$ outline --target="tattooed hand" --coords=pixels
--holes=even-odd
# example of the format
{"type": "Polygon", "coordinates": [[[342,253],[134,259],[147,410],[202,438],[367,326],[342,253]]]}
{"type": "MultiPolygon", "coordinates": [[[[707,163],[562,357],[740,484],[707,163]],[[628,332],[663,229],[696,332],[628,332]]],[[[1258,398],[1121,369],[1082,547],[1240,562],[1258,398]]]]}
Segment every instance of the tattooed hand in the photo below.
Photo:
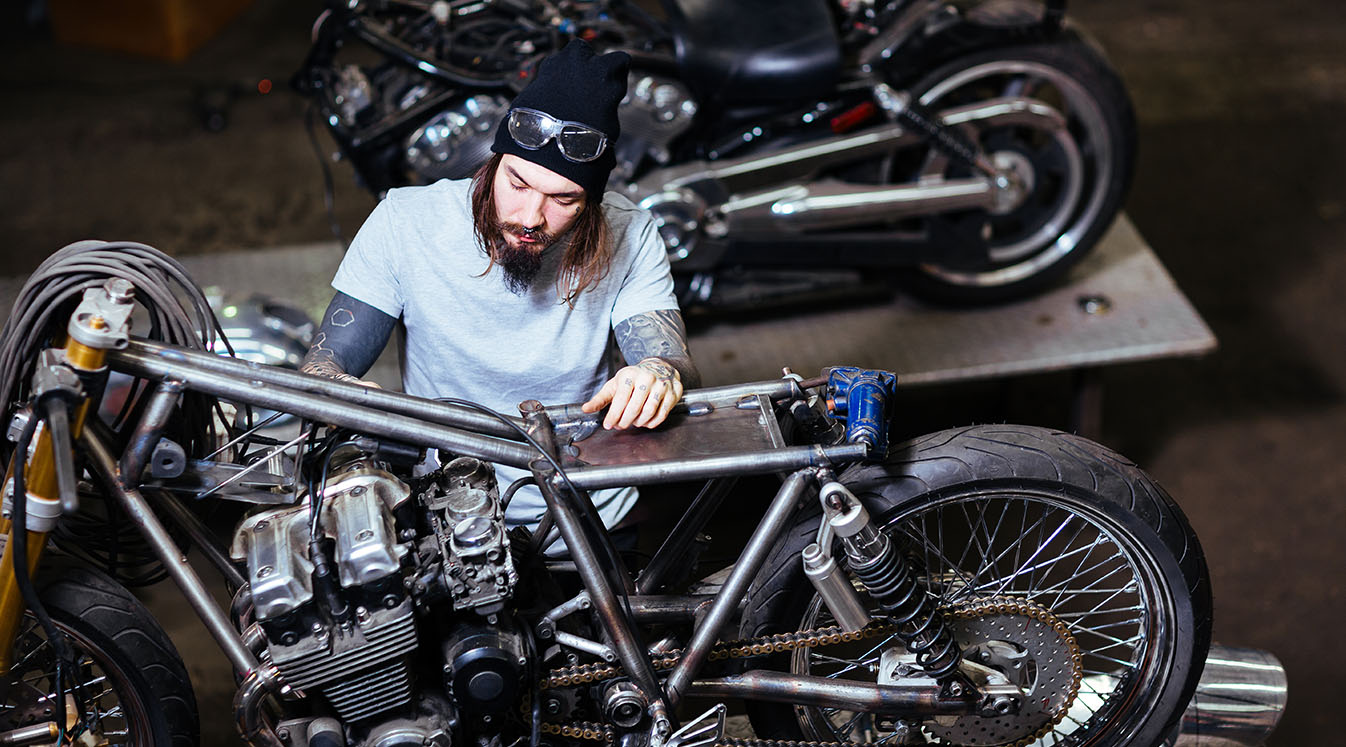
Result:
{"type": "Polygon", "coordinates": [[[596,412],[606,406],[611,405],[603,423],[605,429],[624,429],[631,426],[653,428],[662,423],[683,394],[683,386],[679,372],[667,362],[657,357],[650,357],[619,370],[592,399],[582,405],[583,412],[596,412]]]}

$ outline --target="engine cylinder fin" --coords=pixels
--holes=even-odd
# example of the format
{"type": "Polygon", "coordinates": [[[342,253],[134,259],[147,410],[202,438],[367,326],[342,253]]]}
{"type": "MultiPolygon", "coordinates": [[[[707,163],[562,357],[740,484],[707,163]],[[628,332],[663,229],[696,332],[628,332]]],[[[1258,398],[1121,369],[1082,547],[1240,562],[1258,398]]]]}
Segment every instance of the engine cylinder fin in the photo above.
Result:
{"type": "Polygon", "coordinates": [[[360,674],[346,682],[321,689],[343,720],[350,722],[405,705],[412,700],[412,687],[411,674],[405,660],[399,660],[360,674]]]}
{"type": "Polygon", "coordinates": [[[418,644],[413,618],[408,608],[406,616],[392,625],[366,631],[366,644],[335,656],[325,646],[293,659],[285,660],[276,657],[273,648],[273,661],[291,686],[301,688],[320,686],[335,679],[345,677],[352,671],[358,671],[371,662],[383,661],[413,651],[418,644]]]}

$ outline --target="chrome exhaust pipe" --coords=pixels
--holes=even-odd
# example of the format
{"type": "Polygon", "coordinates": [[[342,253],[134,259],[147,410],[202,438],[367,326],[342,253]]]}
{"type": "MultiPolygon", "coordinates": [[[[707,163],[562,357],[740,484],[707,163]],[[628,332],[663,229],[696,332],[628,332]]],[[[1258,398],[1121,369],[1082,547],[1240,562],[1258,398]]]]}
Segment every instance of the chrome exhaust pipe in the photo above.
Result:
{"type": "Polygon", "coordinates": [[[1286,673],[1278,658],[1263,650],[1212,645],[1195,694],[1183,715],[1180,733],[1174,747],[1256,747],[1263,744],[1279,722],[1286,705],[1288,690],[1286,673]]]}
{"type": "Polygon", "coordinates": [[[721,232],[742,235],[767,233],[784,234],[875,224],[895,218],[977,208],[990,210],[996,208],[1000,200],[999,191],[987,178],[976,177],[963,179],[936,178],[909,185],[863,185],[830,180],[819,181],[731,197],[718,208],[721,232]]]}

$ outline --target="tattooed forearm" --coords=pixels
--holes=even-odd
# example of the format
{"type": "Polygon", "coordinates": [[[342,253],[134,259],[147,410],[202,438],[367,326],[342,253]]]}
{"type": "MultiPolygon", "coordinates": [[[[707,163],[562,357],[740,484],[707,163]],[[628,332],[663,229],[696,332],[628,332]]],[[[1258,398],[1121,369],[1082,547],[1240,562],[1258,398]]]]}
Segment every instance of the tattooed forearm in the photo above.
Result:
{"type": "Polygon", "coordinates": [[[333,351],[324,347],[326,340],[326,334],[320,332],[315,337],[311,347],[302,362],[299,371],[341,381],[359,381],[358,377],[345,372],[336,361],[333,351]]]}
{"type": "Polygon", "coordinates": [[[370,369],[385,345],[396,322],[395,318],[370,305],[339,292],[334,297],[325,314],[322,323],[300,368],[304,372],[345,381],[356,381],[370,369]]]}
{"type": "Polygon", "coordinates": [[[618,345],[626,361],[630,364],[642,364],[646,359],[657,358],[676,370],[685,388],[694,388],[700,386],[700,378],[687,347],[685,326],[679,310],[662,310],[635,315],[615,325],[614,332],[618,345]]]}

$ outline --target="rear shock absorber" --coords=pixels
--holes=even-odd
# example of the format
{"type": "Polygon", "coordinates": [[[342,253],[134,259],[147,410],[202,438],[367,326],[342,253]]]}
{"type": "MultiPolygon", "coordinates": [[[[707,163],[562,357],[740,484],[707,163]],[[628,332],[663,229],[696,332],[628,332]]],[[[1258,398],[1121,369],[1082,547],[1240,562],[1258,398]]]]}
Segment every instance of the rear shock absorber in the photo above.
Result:
{"type": "Polygon", "coordinates": [[[937,679],[943,679],[957,673],[962,653],[933,600],[919,582],[910,564],[903,558],[894,542],[875,527],[861,502],[839,482],[827,481],[821,488],[820,497],[832,529],[841,540],[851,569],[880,608],[898,628],[896,635],[926,673],[937,679]]]}

